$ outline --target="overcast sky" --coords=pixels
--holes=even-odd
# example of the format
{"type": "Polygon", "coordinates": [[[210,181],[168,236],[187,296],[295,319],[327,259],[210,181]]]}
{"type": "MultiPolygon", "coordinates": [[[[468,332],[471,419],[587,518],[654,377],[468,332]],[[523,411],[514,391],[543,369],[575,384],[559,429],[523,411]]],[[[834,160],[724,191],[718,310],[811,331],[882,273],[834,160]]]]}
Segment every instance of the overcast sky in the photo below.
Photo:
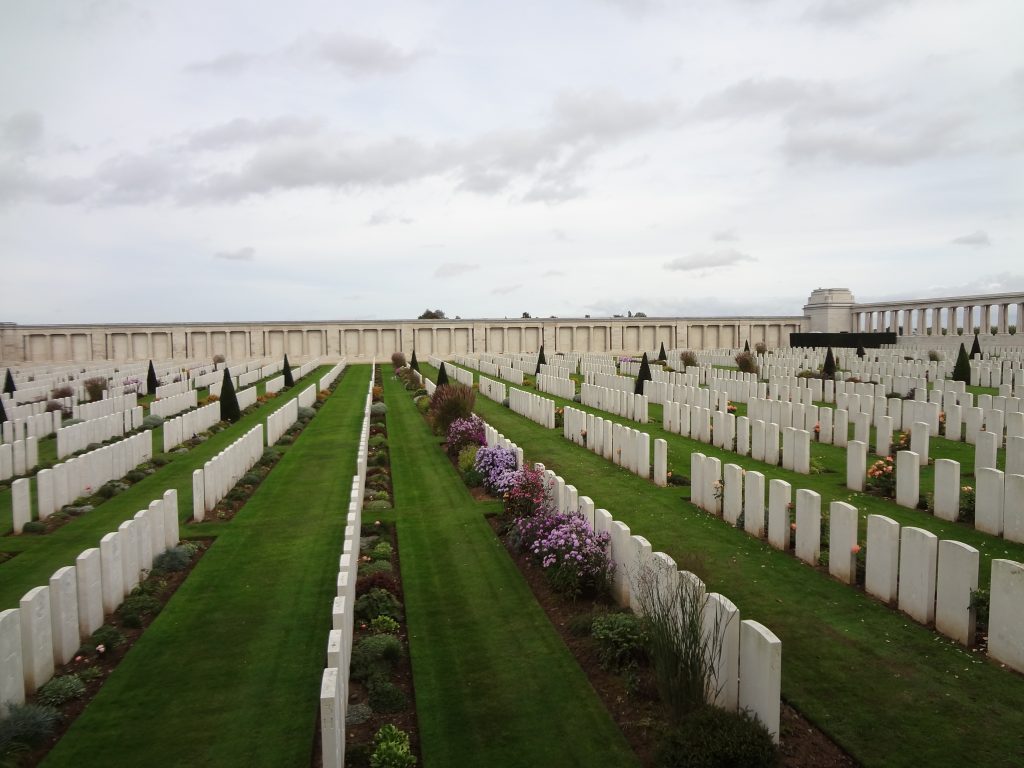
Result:
{"type": "Polygon", "coordinates": [[[411,318],[429,307],[464,317],[577,316],[644,311],[650,315],[799,314],[812,288],[848,287],[860,301],[1024,289],[1024,2],[1017,0],[629,0],[295,2],[154,2],[0,0],[0,321],[26,323],[411,318]]]}

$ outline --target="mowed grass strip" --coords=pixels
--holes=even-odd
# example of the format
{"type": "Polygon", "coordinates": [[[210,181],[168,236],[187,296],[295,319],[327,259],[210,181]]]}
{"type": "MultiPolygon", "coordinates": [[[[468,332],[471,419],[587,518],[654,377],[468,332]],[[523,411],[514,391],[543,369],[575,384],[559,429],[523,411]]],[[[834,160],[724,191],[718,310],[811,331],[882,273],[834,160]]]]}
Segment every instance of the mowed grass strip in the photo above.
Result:
{"type": "MultiPolygon", "coordinates": [[[[16,557],[0,565],[0,610],[17,607],[21,597],[31,588],[46,584],[54,571],[61,567],[74,564],[75,558],[85,549],[99,546],[100,539],[164,494],[167,489],[177,489],[179,519],[185,521],[192,517],[192,473],[260,422],[265,425],[267,417],[312,384],[316,385],[330,367],[322,366],[280,396],[184,454],[166,454],[171,461],[155,473],[101,504],[92,511],[43,536],[25,535],[0,538],[0,550],[20,552],[16,557]]],[[[204,527],[212,536],[223,527],[211,522],[204,527]]],[[[9,507],[0,514],[9,514],[9,507]]]]}
{"type": "Polygon", "coordinates": [[[309,766],[317,717],[319,682],[322,672],[352,476],[370,367],[352,366],[344,373],[340,385],[238,515],[234,518],[136,646],[128,654],[101,691],[43,763],[46,767],[125,766],[309,766]]]}
{"type": "MultiPolygon", "coordinates": [[[[759,620],[781,638],[783,650],[782,696],[866,766],[1019,766],[1024,764],[1024,677],[1001,668],[984,656],[973,654],[874,600],[691,506],[686,488],[660,488],[563,439],[560,430],[547,430],[483,397],[476,398],[478,414],[524,449],[531,462],[543,462],[629,527],[678,561],[680,567],[699,570],[711,589],[723,593],[738,605],[743,618],[759,620]]],[[[669,451],[675,465],[689,467],[689,452],[669,451]]]]}
{"type": "Polygon", "coordinates": [[[481,504],[473,500],[401,384],[385,370],[384,383],[400,552],[423,760],[424,766],[490,766],[534,768],[541,766],[634,766],[637,759],[486,521],[483,513],[501,509],[498,503],[481,504]]]}

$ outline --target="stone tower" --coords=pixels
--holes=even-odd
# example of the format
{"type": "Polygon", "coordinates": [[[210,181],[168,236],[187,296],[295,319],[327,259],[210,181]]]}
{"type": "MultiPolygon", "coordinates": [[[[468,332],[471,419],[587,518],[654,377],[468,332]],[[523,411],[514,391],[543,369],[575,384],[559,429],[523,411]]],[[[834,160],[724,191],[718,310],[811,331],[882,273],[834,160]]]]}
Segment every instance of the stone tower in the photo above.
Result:
{"type": "Polygon", "coordinates": [[[805,330],[811,332],[837,332],[850,331],[852,327],[852,320],[851,311],[856,302],[850,289],[840,288],[819,288],[812,291],[807,303],[803,308],[804,315],[807,319],[805,330]]]}

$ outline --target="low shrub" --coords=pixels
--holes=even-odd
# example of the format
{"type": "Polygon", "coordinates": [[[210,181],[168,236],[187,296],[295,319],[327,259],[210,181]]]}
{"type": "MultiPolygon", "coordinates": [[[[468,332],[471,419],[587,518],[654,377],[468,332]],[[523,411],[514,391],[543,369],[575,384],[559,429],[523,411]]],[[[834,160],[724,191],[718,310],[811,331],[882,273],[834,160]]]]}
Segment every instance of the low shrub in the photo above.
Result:
{"type": "Polygon", "coordinates": [[[735,356],[735,361],[740,372],[757,374],[758,370],[758,366],[755,357],[749,352],[741,352],[735,356]]]}
{"type": "Polygon", "coordinates": [[[367,498],[371,501],[391,501],[391,494],[385,489],[377,489],[369,491],[367,498]]]}
{"type": "Polygon", "coordinates": [[[23,533],[36,534],[40,534],[45,533],[46,529],[45,522],[34,520],[24,524],[23,529],[23,533]]]}
{"type": "Polygon", "coordinates": [[[108,650],[118,647],[125,642],[125,637],[117,628],[105,623],[90,636],[90,643],[95,647],[103,646],[108,650]]]}
{"type": "Polygon", "coordinates": [[[148,594],[135,594],[126,598],[117,611],[124,626],[137,628],[142,626],[144,619],[154,615],[160,611],[161,605],[156,598],[148,594]]]}
{"type": "Polygon", "coordinates": [[[308,407],[299,407],[297,412],[298,416],[298,419],[307,421],[311,419],[315,416],[316,412],[314,408],[308,407]]]}
{"type": "Polygon", "coordinates": [[[516,457],[514,452],[500,446],[487,447],[485,446],[478,449],[475,460],[474,468],[481,476],[484,485],[488,492],[497,495],[503,495],[508,488],[516,471],[516,457]]]}
{"type": "Polygon", "coordinates": [[[265,466],[272,466],[281,457],[278,451],[272,447],[269,447],[264,450],[259,462],[260,465],[265,466]]]}
{"type": "Polygon", "coordinates": [[[406,359],[404,353],[400,352],[394,352],[391,357],[392,366],[396,369],[404,367],[406,364],[406,359]]]}
{"type": "Polygon", "coordinates": [[[372,416],[384,416],[387,412],[387,405],[381,402],[372,403],[371,407],[370,412],[372,416]]]}
{"type": "Polygon", "coordinates": [[[63,412],[63,408],[60,402],[56,400],[50,400],[46,403],[45,410],[48,413],[59,411],[63,412]]]}
{"type": "Polygon", "coordinates": [[[415,399],[415,404],[419,412],[423,414],[429,413],[431,402],[431,397],[423,395],[415,399]]]}
{"type": "Polygon", "coordinates": [[[66,702],[80,697],[85,693],[86,687],[80,677],[74,674],[53,677],[39,689],[36,695],[37,703],[52,707],[58,707],[66,702]]]}
{"type": "Polygon", "coordinates": [[[92,377],[83,381],[82,383],[89,397],[89,402],[94,402],[102,400],[103,393],[108,389],[108,381],[106,377],[92,377]]]}
{"type": "Polygon", "coordinates": [[[446,435],[448,454],[452,457],[459,457],[464,449],[468,447],[480,447],[486,444],[484,421],[474,414],[467,418],[457,418],[449,425],[446,435]]]}
{"type": "Polygon", "coordinates": [[[403,652],[402,642],[396,636],[388,634],[366,636],[354,645],[351,654],[350,669],[352,678],[365,682],[376,677],[386,676],[402,658],[403,652]]]}
{"type": "Polygon", "coordinates": [[[585,594],[593,595],[606,593],[614,569],[607,553],[610,536],[607,532],[596,533],[580,512],[568,514],[537,515],[517,518],[510,529],[510,535],[518,549],[529,553],[542,568],[553,589],[574,599],[585,594]]]}
{"type": "Polygon", "coordinates": [[[370,630],[375,634],[397,634],[400,628],[399,623],[389,616],[378,616],[370,622],[370,630]]]}
{"type": "Polygon", "coordinates": [[[506,513],[516,518],[532,516],[544,510],[546,499],[546,493],[543,474],[531,467],[525,466],[510,478],[506,491],[504,500],[506,513]]]}
{"type": "Polygon", "coordinates": [[[409,736],[392,724],[386,724],[374,735],[373,752],[370,758],[370,768],[410,768],[416,764],[416,758],[411,752],[409,736]]]}
{"type": "Polygon", "coordinates": [[[51,394],[51,398],[58,400],[74,396],[74,389],[69,385],[62,385],[52,389],[51,394]]]}
{"type": "Polygon", "coordinates": [[[40,746],[54,733],[62,718],[60,712],[53,707],[36,704],[9,704],[6,717],[0,720],[0,758],[12,757],[19,751],[23,751],[40,746]]]}
{"type": "Polygon", "coordinates": [[[375,500],[369,501],[364,504],[364,510],[371,511],[382,511],[391,509],[393,505],[390,500],[381,500],[375,500]]]}
{"type": "Polygon", "coordinates": [[[694,352],[688,350],[683,352],[682,352],[680,357],[682,365],[685,367],[693,367],[698,365],[698,361],[694,352]]]}
{"type": "Polygon", "coordinates": [[[262,476],[255,472],[249,472],[243,475],[240,482],[245,485],[256,485],[261,482],[262,476]]]}
{"type": "Polygon", "coordinates": [[[601,667],[608,671],[621,672],[637,664],[645,658],[645,650],[646,636],[642,619],[632,613],[610,613],[595,617],[591,624],[591,635],[598,644],[601,667]]]}
{"type": "Polygon", "coordinates": [[[766,344],[762,342],[755,343],[755,353],[759,355],[763,355],[767,352],[767,348],[766,344]]]}
{"type": "Polygon", "coordinates": [[[125,479],[133,483],[136,483],[146,478],[146,474],[139,470],[131,470],[125,475],[125,479]]]}
{"type": "Polygon", "coordinates": [[[160,554],[154,558],[152,571],[156,573],[178,572],[186,570],[191,560],[192,554],[186,546],[178,545],[160,554]]]}
{"type": "Polygon", "coordinates": [[[368,439],[368,446],[371,447],[387,446],[388,442],[386,435],[381,434],[377,434],[372,436],[368,439]]]}
{"type": "Polygon", "coordinates": [[[162,467],[169,463],[169,459],[162,455],[153,456],[152,463],[155,467],[162,467]]]}
{"type": "Polygon", "coordinates": [[[365,622],[369,622],[381,615],[388,616],[396,620],[402,620],[402,605],[394,595],[386,589],[374,588],[358,598],[355,603],[355,617],[365,622]]]}
{"type": "Polygon", "coordinates": [[[732,712],[707,705],[693,712],[669,734],[659,750],[655,763],[658,768],[731,768],[736,765],[745,768],[766,768],[778,765],[778,751],[769,733],[762,723],[746,712],[732,712]]]}
{"type": "Polygon", "coordinates": [[[394,573],[393,567],[389,561],[375,561],[367,563],[360,563],[358,571],[360,581],[365,576],[369,577],[381,573],[390,575],[394,573]]]}
{"type": "Polygon", "coordinates": [[[380,713],[395,713],[404,710],[408,705],[407,699],[403,691],[387,679],[379,678],[372,678],[369,684],[369,704],[374,711],[380,713]]]}
{"type": "Polygon", "coordinates": [[[155,429],[163,425],[164,421],[164,418],[158,415],[151,414],[144,417],[142,424],[143,429],[155,429]]]}
{"type": "Polygon", "coordinates": [[[97,496],[104,499],[109,499],[116,495],[120,492],[120,488],[115,482],[108,482],[101,486],[96,492],[97,496]]]}
{"type": "Polygon", "coordinates": [[[382,560],[389,560],[393,554],[393,547],[388,542],[380,542],[374,546],[370,554],[371,559],[375,561],[382,560]]]}
{"type": "MultiPolygon", "coordinates": [[[[366,567],[360,566],[356,587],[356,595],[362,595],[373,589],[383,589],[393,594],[398,592],[398,582],[388,563],[383,564],[388,566],[388,570],[378,570],[367,574],[367,566],[378,565],[382,563],[369,563],[366,567]]],[[[387,616],[379,616],[371,620],[371,624],[379,619],[385,619],[394,620],[387,616]]]]}

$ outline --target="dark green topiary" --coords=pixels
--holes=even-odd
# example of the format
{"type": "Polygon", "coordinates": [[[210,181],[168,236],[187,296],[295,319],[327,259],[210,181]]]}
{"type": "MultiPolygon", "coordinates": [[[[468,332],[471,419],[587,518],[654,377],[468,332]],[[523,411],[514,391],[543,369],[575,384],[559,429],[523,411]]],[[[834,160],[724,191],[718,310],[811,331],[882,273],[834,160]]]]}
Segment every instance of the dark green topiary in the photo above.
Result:
{"type": "Polygon", "coordinates": [[[0,398],[0,424],[7,421],[8,419],[5,408],[3,404],[3,400],[0,398]]]}
{"type": "Polygon", "coordinates": [[[225,367],[223,381],[219,400],[220,406],[220,420],[233,423],[238,421],[241,417],[241,412],[232,380],[230,374],[229,369],[225,367]]]}
{"type": "Polygon", "coordinates": [[[966,384],[970,384],[970,362],[964,344],[960,343],[957,359],[952,374],[952,379],[956,381],[960,381],[966,384]]]}
{"type": "Polygon", "coordinates": [[[285,389],[294,386],[294,380],[288,360],[287,354],[285,353],[283,365],[284,385],[285,389]]]}
{"type": "Polygon", "coordinates": [[[978,334],[976,331],[970,354],[970,359],[975,359],[975,356],[982,356],[982,351],[978,334]]]}
{"type": "Polygon", "coordinates": [[[769,733],[760,722],[745,712],[732,712],[709,706],[694,711],[671,733],[662,745],[654,764],[660,768],[767,768],[778,765],[778,751],[769,733]]]}
{"type": "Polygon", "coordinates": [[[544,347],[542,344],[539,351],[537,366],[535,371],[535,375],[539,375],[541,365],[547,365],[544,351],[544,347]]]}
{"type": "Polygon", "coordinates": [[[642,395],[644,391],[644,382],[652,380],[652,376],[648,359],[645,351],[642,358],[634,389],[634,394],[642,395]]]}
{"type": "Polygon", "coordinates": [[[836,365],[833,353],[831,347],[828,347],[826,357],[822,368],[822,372],[825,379],[835,379],[836,365]]]}
{"type": "Polygon", "coordinates": [[[14,379],[10,368],[8,368],[6,372],[6,377],[3,392],[12,396],[16,390],[14,379]]]}
{"type": "Polygon", "coordinates": [[[435,383],[437,388],[449,385],[449,380],[444,362],[442,362],[438,372],[437,378],[435,383]]]}
{"type": "Polygon", "coordinates": [[[746,340],[745,342],[743,351],[749,353],[750,351],[749,340],[746,340]]]}
{"type": "Polygon", "coordinates": [[[365,681],[378,677],[386,677],[403,656],[403,649],[401,641],[396,636],[388,634],[379,634],[360,639],[354,646],[351,654],[350,669],[352,677],[357,680],[365,681]]]}
{"type": "Polygon", "coordinates": [[[410,363],[410,367],[412,370],[419,371],[419,365],[416,354],[415,350],[414,348],[411,358],[410,363]]]}
{"type": "Polygon", "coordinates": [[[659,354],[657,359],[660,361],[667,362],[667,356],[666,351],[664,346],[664,342],[661,341],[659,354]]]}
{"type": "Polygon", "coordinates": [[[149,394],[154,394],[156,389],[159,386],[159,382],[152,359],[149,362],[147,377],[147,390],[149,394]]]}
{"type": "Polygon", "coordinates": [[[866,356],[866,352],[862,344],[859,344],[857,348],[856,353],[859,358],[863,358],[866,356]]]}

